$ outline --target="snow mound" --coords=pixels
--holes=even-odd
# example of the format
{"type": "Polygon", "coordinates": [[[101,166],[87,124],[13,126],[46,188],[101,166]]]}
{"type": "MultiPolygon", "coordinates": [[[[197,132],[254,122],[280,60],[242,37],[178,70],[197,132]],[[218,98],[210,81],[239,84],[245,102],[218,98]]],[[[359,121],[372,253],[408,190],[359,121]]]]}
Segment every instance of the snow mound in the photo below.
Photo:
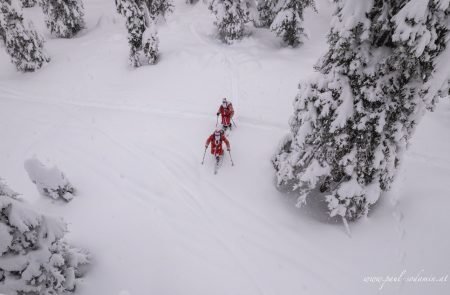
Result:
{"type": "Polygon", "coordinates": [[[48,168],[36,158],[32,158],[25,161],[24,166],[32,182],[36,184],[38,190],[42,195],[52,197],[50,198],[57,199],[61,198],[68,202],[73,198],[75,191],[74,187],[72,186],[63,173],[56,167],[48,168]]]}

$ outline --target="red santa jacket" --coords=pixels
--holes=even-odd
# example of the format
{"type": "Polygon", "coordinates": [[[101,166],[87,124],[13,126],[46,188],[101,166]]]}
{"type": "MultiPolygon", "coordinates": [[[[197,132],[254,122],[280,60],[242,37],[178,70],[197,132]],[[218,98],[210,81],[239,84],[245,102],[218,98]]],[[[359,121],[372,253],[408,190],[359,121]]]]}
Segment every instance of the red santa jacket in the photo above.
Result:
{"type": "Polygon", "coordinates": [[[221,135],[216,137],[216,132],[215,132],[209,136],[206,142],[206,146],[207,148],[211,142],[211,154],[216,156],[223,155],[223,143],[224,141],[228,149],[230,149],[230,144],[222,131],[220,134],[221,135]]]}
{"type": "Polygon", "coordinates": [[[232,104],[229,102],[228,102],[226,107],[225,108],[222,104],[220,107],[217,113],[217,114],[221,114],[222,118],[225,117],[232,118],[234,114],[234,110],[232,104]]]}

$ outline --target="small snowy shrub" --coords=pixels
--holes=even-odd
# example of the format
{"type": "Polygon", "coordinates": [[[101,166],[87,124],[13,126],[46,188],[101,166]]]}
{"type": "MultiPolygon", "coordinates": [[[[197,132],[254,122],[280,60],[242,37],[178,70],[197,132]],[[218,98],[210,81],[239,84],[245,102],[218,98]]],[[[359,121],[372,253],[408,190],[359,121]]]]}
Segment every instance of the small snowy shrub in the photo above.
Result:
{"type": "Polygon", "coordinates": [[[291,185],[299,194],[299,203],[304,202],[307,197],[325,196],[331,216],[341,216],[348,220],[354,220],[367,215],[370,206],[378,201],[382,193],[389,190],[411,137],[426,109],[432,109],[440,96],[444,96],[448,90],[448,45],[450,25],[450,1],[433,0],[371,1],[339,1],[328,40],[329,50],[317,63],[318,76],[310,81],[302,83],[294,104],[294,114],[290,120],[290,133],[283,141],[273,161],[277,174],[278,185],[291,185]]]}
{"type": "Polygon", "coordinates": [[[52,34],[60,38],[71,38],[85,27],[84,18],[84,8],[81,0],[40,0],[40,5],[44,11],[46,24],[52,34]]]}
{"type": "Polygon", "coordinates": [[[63,240],[67,225],[61,220],[39,214],[14,197],[18,195],[11,190],[0,180],[0,293],[10,295],[39,294],[61,294],[67,291],[75,291],[77,278],[83,275],[80,267],[89,263],[89,257],[86,251],[72,247],[63,240]]]}
{"type": "Polygon", "coordinates": [[[244,34],[244,26],[249,20],[249,12],[247,7],[247,3],[243,0],[211,0],[208,6],[215,16],[216,19],[214,23],[217,27],[220,37],[225,43],[230,44],[237,40],[242,38],[244,34]]]}
{"type": "Polygon", "coordinates": [[[10,56],[13,63],[19,71],[28,72],[37,70],[50,61],[50,59],[44,51],[43,48],[44,40],[34,29],[31,23],[25,25],[21,9],[16,0],[2,0],[0,3],[0,38],[4,41],[7,52],[10,56]]]}
{"type": "Polygon", "coordinates": [[[56,199],[62,198],[66,201],[70,201],[74,197],[75,190],[67,179],[64,174],[55,167],[49,168],[45,166],[36,158],[33,158],[26,161],[24,166],[30,178],[36,185],[40,194],[56,199]]]}

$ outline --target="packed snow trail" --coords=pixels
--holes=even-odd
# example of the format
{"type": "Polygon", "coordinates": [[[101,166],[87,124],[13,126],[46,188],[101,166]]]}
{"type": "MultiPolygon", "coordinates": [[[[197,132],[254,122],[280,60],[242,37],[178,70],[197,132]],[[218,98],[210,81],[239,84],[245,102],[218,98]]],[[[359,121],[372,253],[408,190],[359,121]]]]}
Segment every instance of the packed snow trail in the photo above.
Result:
{"type": "MultiPolygon", "coordinates": [[[[65,40],[50,38],[46,44],[53,60],[47,67],[33,74],[17,73],[4,53],[0,51],[0,175],[29,202],[43,211],[63,218],[69,222],[71,243],[90,249],[94,256],[93,267],[77,290],[81,295],[114,294],[277,294],[379,294],[380,284],[363,282],[366,276],[399,275],[404,268],[411,275],[424,269],[426,274],[440,275],[448,272],[450,240],[446,233],[450,218],[447,212],[449,188],[445,185],[450,176],[450,136],[448,132],[450,104],[443,101],[436,113],[427,115],[417,130],[412,147],[408,152],[395,194],[396,204],[392,205],[387,195],[368,218],[352,226],[352,239],[348,238],[341,224],[331,224],[314,208],[295,209],[290,198],[275,189],[270,159],[279,141],[285,134],[297,83],[311,75],[312,66],[324,49],[330,10],[326,1],[318,2],[319,14],[309,13],[305,20],[312,39],[298,49],[280,48],[277,37],[263,30],[253,28],[253,35],[232,46],[223,46],[213,35],[212,17],[202,2],[190,7],[177,0],[175,13],[160,27],[161,59],[158,65],[132,69],[127,66],[128,51],[123,20],[115,13],[113,0],[86,1],[88,29],[75,39],[65,40]],[[40,197],[23,168],[24,161],[34,155],[45,162],[56,164],[78,189],[78,195],[68,205],[40,197]],[[217,108],[223,96],[233,101],[238,117],[230,138],[232,155],[236,165],[232,167],[227,153],[218,175],[212,174],[214,161],[207,150],[204,166],[200,164],[206,138],[214,130],[217,108]]],[[[449,284],[386,284],[381,291],[386,294],[446,294],[449,284]]],[[[45,29],[37,8],[26,11],[43,33],[45,29]]]]}

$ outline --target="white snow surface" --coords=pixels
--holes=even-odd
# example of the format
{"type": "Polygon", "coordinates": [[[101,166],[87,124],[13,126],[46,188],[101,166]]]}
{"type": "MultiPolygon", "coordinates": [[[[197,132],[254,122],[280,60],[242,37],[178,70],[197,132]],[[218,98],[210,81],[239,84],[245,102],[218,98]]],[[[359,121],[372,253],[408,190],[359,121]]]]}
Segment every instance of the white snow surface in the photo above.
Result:
{"type": "Polygon", "coordinates": [[[252,35],[230,46],[222,45],[215,37],[214,18],[202,2],[190,7],[181,0],[175,2],[175,11],[159,29],[161,57],[158,64],[134,69],[128,67],[128,48],[124,19],[115,12],[114,1],[106,0],[85,0],[87,28],[73,39],[55,39],[46,30],[39,8],[27,9],[25,13],[48,40],[46,47],[53,60],[37,73],[17,73],[4,50],[0,50],[0,176],[32,206],[46,214],[63,217],[69,224],[68,238],[71,244],[88,249],[93,255],[93,266],[76,290],[76,294],[95,295],[252,294],[296,295],[301,294],[449,294],[450,282],[442,283],[377,283],[363,282],[366,276],[398,276],[405,270],[405,276],[444,276],[450,273],[450,239],[449,235],[450,175],[450,103],[444,99],[434,112],[426,115],[414,136],[393,190],[387,193],[366,219],[350,225],[351,237],[347,235],[344,226],[330,221],[319,211],[327,206],[312,203],[300,209],[294,208],[295,198],[278,191],[274,185],[274,173],[270,160],[279,142],[287,132],[298,83],[313,75],[312,65],[326,49],[326,40],[332,9],[328,1],[317,1],[318,15],[307,9],[305,20],[310,39],[297,49],[280,47],[280,39],[266,30],[250,28],[252,35]],[[69,203],[60,203],[40,196],[23,167],[24,161],[34,155],[63,169],[77,190],[78,196],[69,203]],[[235,108],[237,126],[230,136],[234,168],[227,157],[218,175],[213,175],[213,161],[208,153],[204,166],[200,165],[206,138],[214,129],[216,112],[222,97],[229,97],[235,108]]]}

